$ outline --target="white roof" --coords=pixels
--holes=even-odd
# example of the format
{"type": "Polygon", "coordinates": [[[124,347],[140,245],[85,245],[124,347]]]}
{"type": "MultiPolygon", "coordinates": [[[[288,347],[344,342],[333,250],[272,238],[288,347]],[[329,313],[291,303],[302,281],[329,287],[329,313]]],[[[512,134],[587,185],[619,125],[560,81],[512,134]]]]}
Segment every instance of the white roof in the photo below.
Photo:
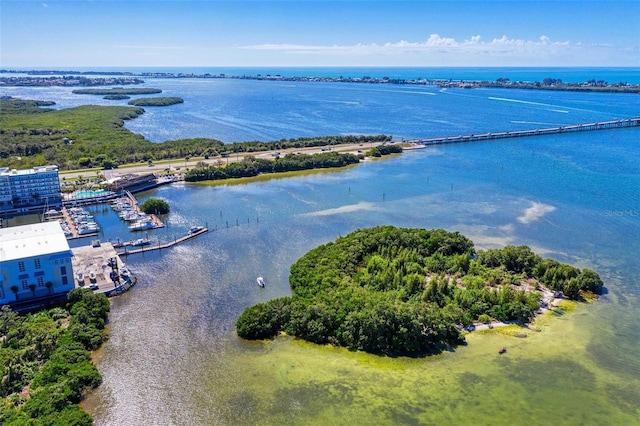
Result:
{"type": "Polygon", "coordinates": [[[69,252],[71,256],[69,245],[62,229],[58,222],[45,222],[35,224],[11,227],[0,229],[0,261],[6,261],[51,254],[62,252],[69,252]]]}

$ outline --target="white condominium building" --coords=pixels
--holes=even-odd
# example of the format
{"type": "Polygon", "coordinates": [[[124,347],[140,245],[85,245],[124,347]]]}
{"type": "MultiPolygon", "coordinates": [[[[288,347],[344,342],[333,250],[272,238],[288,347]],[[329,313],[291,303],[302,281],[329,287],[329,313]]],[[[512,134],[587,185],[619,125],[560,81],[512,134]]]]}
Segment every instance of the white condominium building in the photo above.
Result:
{"type": "Polygon", "coordinates": [[[0,229],[0,305],[66,293],[75,287],[72,265],[72,253],[60,224],[56,222],[45,222],[34,224],[0,229]]]}
{"type": "Polygon", "coordinates": [[[0,168],[0,212],[9,210],[32,209],[39,206],[58,206],[61,202],[61,196],[58,172],[58,166],[49,165],[20,170],[4,168],[0,168]]]}

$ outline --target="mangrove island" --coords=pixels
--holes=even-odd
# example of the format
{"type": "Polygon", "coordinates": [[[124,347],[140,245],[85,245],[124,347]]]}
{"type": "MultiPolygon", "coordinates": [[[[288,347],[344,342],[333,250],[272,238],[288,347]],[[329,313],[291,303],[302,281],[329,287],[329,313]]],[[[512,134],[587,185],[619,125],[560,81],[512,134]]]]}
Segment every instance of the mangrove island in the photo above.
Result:
{"type": "Polygon", "coordinates": [[[550,294],[578,300],[588,294],[600,294],[604,284],[597,273],[540,257],[525,246],[476,251],[472,241],[460,233],[441,230],[413,229],[382,226],[357,231],[309,251],[291,266],[289,280],[293,296],[279,298],[247,308],[236,321],[237,334],[244,339],[268,339],[284,333],[318,344],[330,344],[378,354],[419,356],[440,352],[464,343],[464,328],[476,322],[489,322],[494,319],[527,324],[546,304],[545,295],[550,294]]]}

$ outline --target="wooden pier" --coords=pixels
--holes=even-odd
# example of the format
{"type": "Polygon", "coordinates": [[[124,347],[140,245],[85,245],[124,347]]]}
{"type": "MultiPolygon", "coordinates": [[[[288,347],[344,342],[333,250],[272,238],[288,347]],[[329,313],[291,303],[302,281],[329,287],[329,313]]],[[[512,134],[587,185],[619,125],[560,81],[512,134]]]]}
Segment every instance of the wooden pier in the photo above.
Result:
{"type": "Polygon", "coordinates": [[[446,137],[410,140],[406,142],[427,145],[433,145],[453,143],[461,143],[525,137],[568,133],[627,128],[640,127],[640,117],[635,118],[573,125],[528,130],[524,130],[465,135],[446,137]]]}
{"type": "Polygon", "coordinates": [[[162,244],[144,246],[140,248],[132,250],[127,251],[125,246],[125,251],[119,252],[118,253],[119,256],[126,256],[140,253],[147,252],[169,248],[175,245],[183,242],[198,236],[209,232],[208,228],[203,228],[197,231],[188,233],[188,234],[182,237],[166,243],[162,244]]]}

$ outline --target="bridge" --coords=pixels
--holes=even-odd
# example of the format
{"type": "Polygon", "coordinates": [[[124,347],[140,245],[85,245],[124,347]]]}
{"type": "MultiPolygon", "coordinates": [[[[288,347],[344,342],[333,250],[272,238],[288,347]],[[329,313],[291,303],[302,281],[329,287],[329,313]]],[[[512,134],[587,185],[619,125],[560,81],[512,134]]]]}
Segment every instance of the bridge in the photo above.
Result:
{"type": "Polygon", "coordinates": [[[554,127],[528,130],[523,130],[464,135],[445,137],[410,140],[406,142],[427,145],[434,145],[452,143],[459,143],[494,140],[534,136],[591,131],[637,127],[640,127],[640,117],[608,121],[554,127]]]}

